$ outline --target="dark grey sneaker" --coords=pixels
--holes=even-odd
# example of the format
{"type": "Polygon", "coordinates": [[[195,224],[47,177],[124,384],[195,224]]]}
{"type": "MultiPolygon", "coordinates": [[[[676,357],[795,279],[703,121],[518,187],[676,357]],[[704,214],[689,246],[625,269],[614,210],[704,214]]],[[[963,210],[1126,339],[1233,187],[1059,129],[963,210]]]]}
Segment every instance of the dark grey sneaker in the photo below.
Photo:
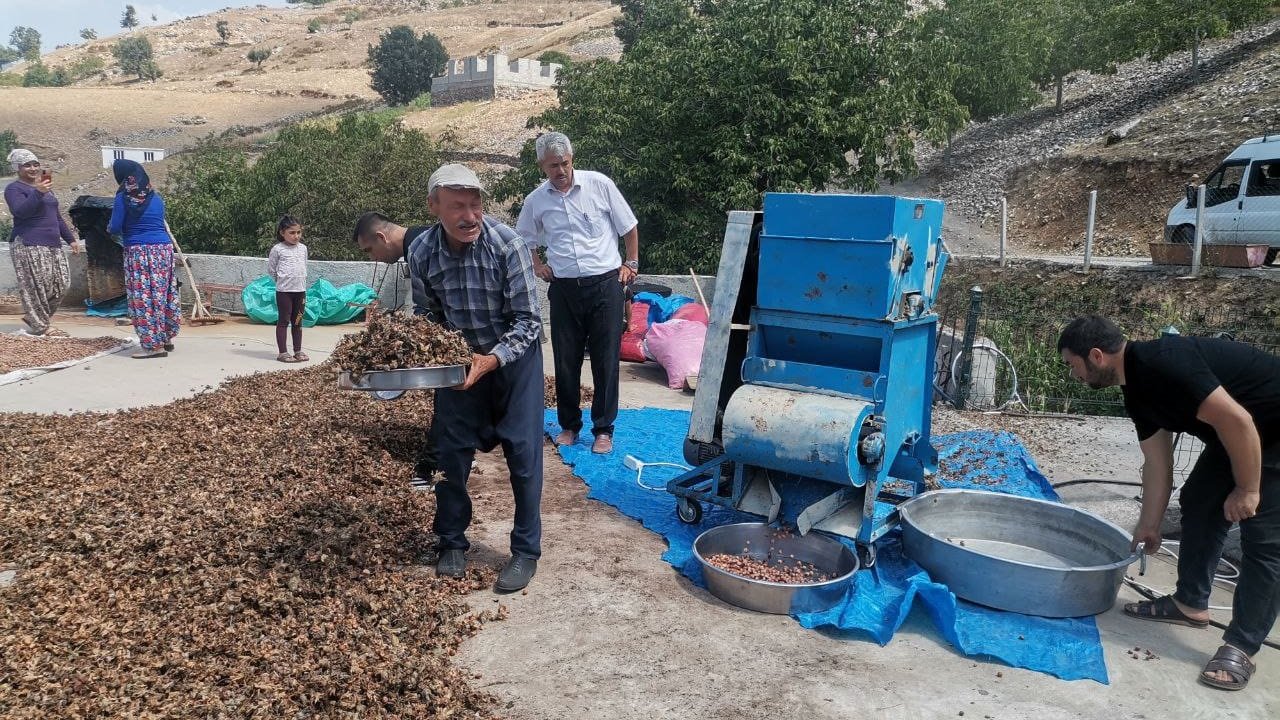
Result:
{"type": "Polygon", "coordinates": [[[460,549],[448,549],[442,551],[436,566],[436,570],[437,576],[456,578],[460,578],[465,575],[466,563],[465,552],[460,549]]]}
{"type": "Polygon", "coordinates": [[[537,559],[529,556],[514,554],[499,574],[494,589],[499,592],[512,592],[520,590],[526,587],[536,572],[537,566],[537,559]]]}

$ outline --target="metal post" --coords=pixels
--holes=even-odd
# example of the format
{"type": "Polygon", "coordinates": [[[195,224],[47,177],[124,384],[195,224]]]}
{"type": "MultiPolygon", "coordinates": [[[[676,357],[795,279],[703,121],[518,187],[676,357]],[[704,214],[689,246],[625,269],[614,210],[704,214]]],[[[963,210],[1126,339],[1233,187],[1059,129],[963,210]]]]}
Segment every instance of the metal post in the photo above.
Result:
{"type": "Polygon", "coordinates": [[[1001,201],[1001,225],[999,245],[999,267],[1006,267],[1007,224],[1008,220],[1007,203],[1007,198],[1002,196],[1001,201]]]}
{"type": "Polygon", "coordinates": [[[1091,191],[1089,198],[1087,229],[1084,253],[1084,264],[1083,268],[1086,272],[1090,269],[1091,263],[1095,223],[1097,196],[1097,189],[1091,191]]]}
{"type": "Polygon", "coordinates": [[[957,409],[965,409],[971,384],[973,350],[978,331],[978,324],[981,311],[983,291],[980,286],[974,286],[970,292],[970,305],[968,311],[961,351],[963,355],[957,371],[955,405],[957,409]]]}
{"type": "Polygon", "coordinates": [[[1206,196],[1206,186],[1202,184],[1197,187],[1197,199],[1196,208],[1194,241],[1191,272],[1192,276],[1198,276],[1201,268],[1202,249],[1204,233],[1202,219],[1204,211],[1206,196]]]}

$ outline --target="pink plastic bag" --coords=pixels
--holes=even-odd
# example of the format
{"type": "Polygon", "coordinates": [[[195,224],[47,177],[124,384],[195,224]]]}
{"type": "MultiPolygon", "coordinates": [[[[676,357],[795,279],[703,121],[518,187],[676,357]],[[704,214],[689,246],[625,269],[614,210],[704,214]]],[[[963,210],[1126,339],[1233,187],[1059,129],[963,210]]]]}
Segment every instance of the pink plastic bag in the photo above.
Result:
{"type": "Polygon", "coordinates": [[[698,376],[707,326],[693,320],[672,319],[666,322],[651,325],[646,338],[647,348],[656,361],[664,367],[668,376],[668,387],[680,390],[684,385],[687,376],[698,376]]]}
{"type": "Polygon", "coordinates": [[[688,303],[677,309],[672,315],[672,319],[679,319],[699,322],[704,325],[708,325],[709,321],[707,310],[700,303],[688,303]]]}

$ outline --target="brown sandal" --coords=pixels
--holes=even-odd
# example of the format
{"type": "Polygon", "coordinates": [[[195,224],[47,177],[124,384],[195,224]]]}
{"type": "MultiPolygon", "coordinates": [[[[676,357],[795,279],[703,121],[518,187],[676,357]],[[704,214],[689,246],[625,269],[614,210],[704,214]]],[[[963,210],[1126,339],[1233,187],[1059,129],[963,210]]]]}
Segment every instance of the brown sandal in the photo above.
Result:
{"type": "Polygon", "coordinates": [[[1183,613],[1174,602],[1171,596],[1164,596],[1153,600],[1125,604],[1122,611],[1125,615],[1139,619],[1181,625],[1199,629],[1208,628],[1209,620],[1196,620],[1183,613]]]}
{"type": "Polygon", "coordinates": [[[1244,689],[1257,667],[1244,652],[1230,645],[1222,645],[1198,677],[1202,683],[1216,688],[1235,691],[1244,689]],[[1214,672],[1224,672],[1230,676],[1232,680],[1226,681],[1207,676],[1214,672]]]}
{"type": "Polygon", "coordinates": [[[303,352],[299,351],[293,354],[294,362],[305,362],[310,360],[309,356],[308,356],[303,352]]]}
{"type": "Polygon", "coordinates": [[[276,359],[281,362],[286,363],[294,363],[299,362],[295,358],[287,353],[280,353],[276,359]]]}

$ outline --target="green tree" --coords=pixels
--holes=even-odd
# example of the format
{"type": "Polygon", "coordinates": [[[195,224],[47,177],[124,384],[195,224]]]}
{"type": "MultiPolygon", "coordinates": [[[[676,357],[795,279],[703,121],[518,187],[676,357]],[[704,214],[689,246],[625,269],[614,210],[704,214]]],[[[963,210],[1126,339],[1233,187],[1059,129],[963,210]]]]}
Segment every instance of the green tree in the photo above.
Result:
{"type": "Polygon", "coordinates": [[[18,146],[18,139],[16,133],[13,129],[7,129],[0,132],[0,157],[7,157],[8,153],[18,146]]]}
{"type": "MultiPolygon", "coordinates": [[[[765,191],[810,191],[828,188],[870,189],[913,173],[916,138],[941,140],[964,120],[964,112],[951,94],[954,78],[944,42],[928,34],[906,0],[737,0],[657,31],[646,30],[618,62],[575,63],[558,79],[559,106],[533,119],[530,124],[566,132],[574,142],[578,167],[603,171],[616,181],[641,222],[643,264],[654,271],[715,270],[726,211],[758,208],[765,191]]],[[[499,198],[521,198],[539,179],[530,141],[522,151],[522,167],[504,177],[495,190],[499,198]]]]}
{"type": "Polygon", "coordinates": [[[254,48],[246,56],[248,60],[255,63],[258,69],[260,70],[263,62],[265,62],[271,55],[271,50],[266,48],[254,48]]]}
{"type": "Polygon", "coordinates": [[[644,33],[654,32],[659,33],[672,26],[687,21],[703,4],[702,0],[689,0],[673,2],[669,0],[612,0],[613,4],[620,5],[621,15],[613,21],[614,31],[623,46],[624,52],[632,47],[644,33]]]}
{"type": "Polygon", "coordinates": [[[112,49],[112,54],[116,57],[121,70],[128,74],[136,74],[139,79],[156,79],[162,74],[155,62],[152,46],[146,37],[142,35],[120,39],[112,49]]]}
{"type": "Polygon", "coordinates": [[[435,35],[428,33],[418,37],[408,25],[397,25],[383,34],[378,45],[368,47],[368,57],[371,68],[371,87],[391,105],[405,105],[422,93],[430,91],[432,77],[443,73],[449,56],[444,47],[435,35]]]}
{"type": "Polygon", "coordinates": [[[139,23],[136,11],[133,5],[126,5],[121,17],[120,26],[126,30],[130,30],[138,26],[139,23]]]}
{"type": "Polygon", "coordinates": [[[1037,37],[1041,38],[1043,47],[1034,78],[1041,88],[1055,87],[1056,109],[1061,111],[1064,78],[1072,72],[1083,70],[1098,73],[1113,73],[1118,63],[1133,58],[1137,53],[1133,32],[1132,4],[1107,0],[1038,0],[1028,6],[1027,11],[1038,28],[1037,37]]]}
{"type": "Polygon", "coordinates": [[[1265,18],[1274,1],[1271,0],[1145,0],[1130,7],[1136,29],[1135,38],[1137,46],[1151,58],[1157,61],[1179,50],[1192,49],[1191,61],[1193,72],[1198,79],[1200,45],[1206,39],[1221,37],[1265,18]]]}
{"type": "Polygon", "coordinates": [[[322,29],[323,25],[319,18],[313,18],[308,22],[307,31],[310,35],[318,32],[322,29]]]}
{"type": "Polygon", "coordinates": [[[16,26],[11,33],[9,41],[19,56],[29,61],[36,61],[40,58],[41,35],[35,28],[23,26],[16,26]]]}
{"type": "Polygon", "coordinates": [[[71,79],[69,74],[63,67],[50,68],[38,61],[29,65],[23,77],[23,87],[54,87],[70,85],[71,79]]]}
{"type": "Polygon", "coordinates": [[[225,20],[220,20],[216,22],[215,28],[221,42],[224,44],[228,41],[230,34],[229,23],[225,20]]]}
{"type": "Polygon", "coordinates": [[[17,60],[21,57],[21,53],[14,49],[5,45],[0,45],[0,65],[2,65],[17,60]]]}
{"type": "Polygon", "coordinates": [[[552,63],[561,65],[563,67],[567,67],[573,63],[572,58],[564,52],[558,51],[549,51],[542,52],[536,59],[542,63],[552,63]]]}
{"type": "Polygon", "coordinates": [[[82,39],[86,40],[93,40],[99,37],[95,29],[89,28],[84,28],[79,31],[79,35],[82,39]]]}
{"type": "Polygon", "coordinates": [[[1026,0],[951,0],[928,11],[923,19],[927,33],[947,40],[951,63],[957,71],[952,93],[974,118],[982,120],[1030,107],[1040,99],[1034,80],[1043,43],[1038,30],[1025,11],[1026,0]]]}
{"type": "Polygon", "coordinates": [[[435,167],[440,161],[435,144],[420,131],[405,129],[371,115],[349,115],[333,126],[307,122],[286,128],[251,167],[243,151],[210,137],[180,156],[168,179],[165,196],[170,222],[189,250],[244,255],[263,255],[273,243],[273,223],[285,212],[301,217],[307,225],[307,243],[314,259],[356,260],[362,257],[350,241],[351,229],[361,213],[374,207],[402,223],[413,224],[426,221],[426,179],[421,167],[435,167]]]}

